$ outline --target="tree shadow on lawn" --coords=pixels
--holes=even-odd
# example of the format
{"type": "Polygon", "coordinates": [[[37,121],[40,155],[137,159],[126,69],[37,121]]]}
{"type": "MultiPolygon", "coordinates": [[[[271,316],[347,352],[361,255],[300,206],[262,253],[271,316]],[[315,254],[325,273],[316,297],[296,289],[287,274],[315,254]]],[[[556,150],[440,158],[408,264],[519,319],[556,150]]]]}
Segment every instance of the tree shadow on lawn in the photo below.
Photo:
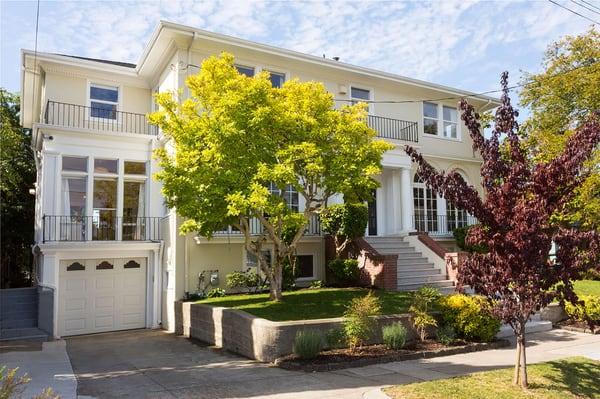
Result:
{"type": "MultiPolygon", "coordinates": [[[[574,358],[580,360],[584,359],[589,361],[583,363],[574,361],[574,359],[559,360],[547,362],[552,372],[543,376],[554,385],[565,386],[574,397],[591,398],[596,398],[600,397],[600,363],[595,363],[584,358],[574,358]]],[[[529,388],[543,388],[545,384],[535,384],[531,383],[529,388]]]]}

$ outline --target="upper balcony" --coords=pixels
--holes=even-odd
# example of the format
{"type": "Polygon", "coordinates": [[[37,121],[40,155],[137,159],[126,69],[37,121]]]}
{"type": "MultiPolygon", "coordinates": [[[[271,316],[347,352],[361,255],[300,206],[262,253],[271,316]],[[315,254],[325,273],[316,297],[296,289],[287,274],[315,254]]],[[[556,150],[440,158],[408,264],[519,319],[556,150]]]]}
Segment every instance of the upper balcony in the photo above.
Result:
{"type": "Polygon", "coordinates": [[[405,141],[417,143],[419,135],[417,122],[408,121],[373,115],[368,115],[367,125],[376,131],[378,137],[382,138],[405,141]]]}
{"type": "MultiPolygon", "coordinates": [[[[78,129],[86,129],[105,132],[125,133],[149,135],[157,135],[158,127],[149,123],[145,114],[127,112],[60,102],[48,100],[43,115],[43,123],[50,125],[78,129]]],[[[377,136],[381,138],[412,142],[417,143],[419,135],[417,122],[408,121],[373,115],[369,115],[367,122],[369,126],[377,132],[377,136]]]]}
{"type": "Polygon", "coordinates": [[[117,111],[111,109],[91,107],[48,100],[43,115],[43,123],[50,125],[78,129],[83,129],[107,132],[124,133],[148,135],[157,135],[158,131],[158,127],[149,123],[145,114],[117,111]]]}

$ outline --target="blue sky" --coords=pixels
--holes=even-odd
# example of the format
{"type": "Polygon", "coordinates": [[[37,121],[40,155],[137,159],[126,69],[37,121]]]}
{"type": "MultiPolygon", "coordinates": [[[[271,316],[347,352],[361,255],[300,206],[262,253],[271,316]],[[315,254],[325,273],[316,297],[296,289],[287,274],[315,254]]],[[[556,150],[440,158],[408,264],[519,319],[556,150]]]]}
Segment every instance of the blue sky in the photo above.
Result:
{"type": "MultiPolygon", "coordinates": [[[[498,88],[499,75],[504,70],[510,71],[512,83],[519,79],[522,71],[535,72],[540,70],[542,58],[547,45],[565,35],[576,35],[588,29],[592,23],[546,1],[392,1],[278,2],[241,0],[193,2],[168,0],[138,2],[130,1],[108,2],[84,1],[41,1],[37,50],[123,61],[136,62],[158,20],[163,19],[316,55],[339,56],[343,61],[473,91],[483,91],[498,88]]],[[[34,49],[36,2],[0,0],[1,49],[0,85],[12,91],[19,91],[20,48],[34,49]]],[[[556,0],[599,21],[600,16],[581,8],[569,0],[556,0]]],[[[587,1],[600,7],[600,0],[587,1]]]]}

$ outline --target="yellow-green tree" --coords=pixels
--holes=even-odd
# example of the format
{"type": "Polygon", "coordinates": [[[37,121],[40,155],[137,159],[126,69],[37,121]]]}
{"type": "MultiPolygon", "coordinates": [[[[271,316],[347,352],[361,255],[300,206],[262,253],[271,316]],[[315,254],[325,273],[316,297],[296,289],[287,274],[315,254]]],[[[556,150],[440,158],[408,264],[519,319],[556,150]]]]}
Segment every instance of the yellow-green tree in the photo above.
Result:
{"type": "Polygon", "coordinates": [[[391,145],[375,139],[376,133],[366,125],[367,113],[365,103],[334,110],[334,99],[321,83],[290,80],[280,88],[272,87],[268,73],[263,72],[252,78],[239,74],[234,65],[233,55],[223,53],[220,57],[210,57],[203,62],[199,73],[187,79],[190,96],[181,102],[173,93],[162,93],[155,96],[161,110],[150,116],[150,120],[159,126],[170,141],[166,148],[155,151],[162,169],[156,176],[163,184],[163,191],[168,206],[176,208],[178,214],[186,219],[181,228],[182,233],[196,231],[207,238],[228,225],[236,227],[245,236],[245,248],[257,257],[259,266],[270,282],[271,300],[281,300],[283,262],[292,256],[310,220],[324,209],[333,193],[341,193],[347,198],[364,200],[378,183],[372,178],[381,171],[381,156],[391,145]],[[301,212],[288,206],[285,195],[291,186],[295,189],[305,205],[301,212]],[[268,263],[263,251],[267,242],[273,249],[272,265],[268,263]]]}
{"type": "MultiPolygon", "coordinates": [[[[600,33],[592,27],[587,33],[577,36],[567,36],[549,46],[545,54],[543,63],[544,71],[538,74],[523,76],[526,83],[520,97],[521,105],[531,108],[531,116],[523,126],[527,139],[527,145],[532,149],[537,161],[548,162],[562,152],[568,139],[575,131],[592,113],[600,110],[600,33]]],[[[585,229],[600,229],[600,149],[597,149],[594,155],[586,165],[589,176],[577,190],[577,194],[573,201],[557,216],[561,221],[580,224],[585,229]]]]}

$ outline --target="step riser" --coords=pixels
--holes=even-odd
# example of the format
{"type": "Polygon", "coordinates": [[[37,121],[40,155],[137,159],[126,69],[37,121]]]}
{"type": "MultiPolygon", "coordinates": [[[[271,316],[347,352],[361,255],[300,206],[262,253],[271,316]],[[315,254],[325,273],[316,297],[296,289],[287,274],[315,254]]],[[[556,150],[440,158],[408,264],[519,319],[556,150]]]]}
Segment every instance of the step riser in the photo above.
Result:
{"type": "Polygon", "coordinates": [[[426,285],[424,284],[430,283],[444,281],[448,278],[444,275],[439,274],[437,275],[415,276],[410,276],[402,275],[398,280],[398,285],[411,284],[421,284],[426,285]]]}
{"type": "Polygon", "coordinates": [[[416,278],[424,276],[430,276],[438,274],[441,275],[441,273],[439,269],[427,269],[423,270],[418,270],[402,271],[398,271],[397,275],[399,280],[412,278],[416,278]]]}
{"type": "MultiPolygon", "coordinates": [[[[11,306],[6,305],[1,307],[0,314],[0,320],[6,318],[11,315],[20,313],[25,314],[29,314],[33,313],[35,318],[37,311],[37,303],[26,303],[22,304],[14,304],[11,306]]],[[[28,316],[24,318],[29,318],[28,316]]]]}
{"type": "Polygon", "coordinates": [[[399,268],[404,267],[408,267],[412,266],[417,267],[434,267],[433,263],[428,262],[426,259],[421,258],[417,258],[415,259],[398,259],[396,264],[399,268]]]}

